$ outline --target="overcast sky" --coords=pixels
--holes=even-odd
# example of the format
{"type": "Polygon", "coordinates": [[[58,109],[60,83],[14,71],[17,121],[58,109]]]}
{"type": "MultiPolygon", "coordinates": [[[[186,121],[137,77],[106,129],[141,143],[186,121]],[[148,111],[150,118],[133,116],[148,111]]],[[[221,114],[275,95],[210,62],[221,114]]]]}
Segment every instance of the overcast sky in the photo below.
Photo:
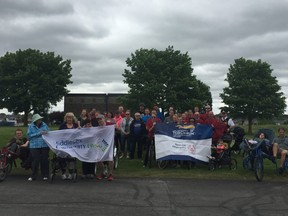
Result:
{"type": "MultiPolygon", "coordinates": [[[[164,50],[170,45],[184,53],[188,52],[192,60],[192,65],[197,78],[210,86],[213,99],[213,111],[218,114],[221,101],[219,94],[228,83],[224,81],[230,65],[234,63],[234,59],[242,58],[266,61],[274,71],[272,75],[276,76],[284,94],[288,99],[288,21],[288,0],[178,0],[45,0],[0,0],[0,55],[3,56],[7,52],[14,52],[20,49],[38,49],[43,52],[52,51],[66,59],[72,59],[72,78],[73,84],[68,86],[71,93],[127,93],[128,87],[124,85],[122,75],[126,66],[125,60],[139,48],[164,50]]],[[[63,100],[53,110],[63,110],[63,100]]]]}

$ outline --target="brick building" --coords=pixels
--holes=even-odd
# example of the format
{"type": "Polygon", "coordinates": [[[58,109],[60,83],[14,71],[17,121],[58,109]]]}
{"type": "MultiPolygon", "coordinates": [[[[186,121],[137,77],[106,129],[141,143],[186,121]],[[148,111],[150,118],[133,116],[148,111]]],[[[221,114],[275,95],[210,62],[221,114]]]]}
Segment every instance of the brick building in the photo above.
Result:
{"type": "Polygon", "coordinates": [[[76,116],[80,115],[82,109],[87,109],[88,113],[92,108],[95,108],[100,112],[110,111],[114,113],[118,108],[120,104],[119,98],[128,94],[123,93],[84,93],[86,94],[78,93],[71,93],[64,97],[64,112],[73,112],[76,116]]]}

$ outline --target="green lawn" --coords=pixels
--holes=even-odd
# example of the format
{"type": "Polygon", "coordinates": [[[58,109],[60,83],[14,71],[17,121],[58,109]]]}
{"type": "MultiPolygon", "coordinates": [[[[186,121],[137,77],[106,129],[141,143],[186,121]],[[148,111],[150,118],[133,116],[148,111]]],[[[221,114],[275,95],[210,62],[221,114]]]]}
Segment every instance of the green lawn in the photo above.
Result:
{"type": "MultiPolygon", "coordinates": [[[[120,159],[118,169],[114,170],[115,177],[137,177],[144,178],[142,177],[171,178],[180,178],[211,179],[218,179],[251,180],[256,180],[253,172],[248,170],[244,170],[242,166],[242,155],[233,155],[233,158],[237,158],[238,166],[237,170],[230,170],[228,167],[224,166],[220,169],[217,169],[211,172],[208,168],[208,165],[204,164],[196,164],[195,168],[188,169],[188,167],[183,165],[182,167],[175,168],[169,167],[163,170],[158,168],[156,165],[151,168],[143,168],[143,164],[141,160],[136,159],[132,160],[124,159],[120,159]]],[[[265,158],[264,169],[264,181],[287,181],[288,174],[285,172],[283,176],[279,176],[276,171],[275,165],[269,160],[265,158]]],[[[14,134],[16,127],[0,127],[0,147],[4,146],[14,134]]],[[[280,126],[272,125],[255,125],[253,128],[253,134],[260,128],[272,128],[275,132],[280,126]]],[[[13,170],[11,175],[16,174],[30,175],[30,171],[26,171],[19,166],[13,170]]],[[[78,168],[81,174],[81,163],[82,162],[78,161],[78,168]]],[[[23,127],[24,134],[26,134],[27,128],[23,127]]],[[[251,137],[254,135],[247,135],[247,137],[251,137]]],[[[52,128],[50,129],[54,130],[57,128],[52,128]]]]}

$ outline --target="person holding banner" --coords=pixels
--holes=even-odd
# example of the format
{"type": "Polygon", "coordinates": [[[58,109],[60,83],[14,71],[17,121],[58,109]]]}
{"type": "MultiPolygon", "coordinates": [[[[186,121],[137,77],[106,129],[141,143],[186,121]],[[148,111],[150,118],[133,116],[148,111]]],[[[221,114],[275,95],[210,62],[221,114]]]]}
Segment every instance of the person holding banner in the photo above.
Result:
{"type": "Polygon", "coordinates": [[[144,164],[143,166],[145,167],[147,166],[149,153],[150,145],[154,143],[155,141],[155,137],[154,139],[155,133],[155,126],[157,122],[162,122],[162,120],[161,119],[156,117],[157,116],[157,112],[156,110],[152,110],[151,114],[152,118],[148,119],[147,123],[146,124],[147,137],[147,141],[146,144],[147,144],[146,148],[147,150],[145,155],[144,164]]]}
{"type": "MultiPolygon", "coordinates": [[[[88,162],[84,162],[83,160],[82,165],[82,174],[83,174],[82,178],[85,179],[93,179],[95,175],[95,163],[88,162]]],[[[84,128],[89,128],[93,127],[90,119],[86,118],[88,119],[85,119],[84,124],[84,128]]]]}
{"type": "Polygon", "coordinates": [[[27,132],[27,134],[29,138],[29,146],[32,158],[32,176],[28,178],[28,181],[31,181],[36,180],[38,174],[39,164],[41,169],[41,174],[44,181],[48,180],[49,172],[49,148],[47,144],[45,142],[42,137],[43,134],[47,134],[49,130],[49,128],[46,123],[42,122],[43,117],[42,117],[38,114],[34,114],[32,117],[32,122],[29,126],[27,132]]]}
{"type": "MultiPolygon", "coordinates": [[[[99,180],[101,180],[105,177],[106,177],[104,173],[104,161],[99,161],[101,162],[97,162],[97,170],[99,174],[95,177],[99,180]]],[[[108,181],[112,181],[114,180],[113,176],[113,172],[114,164],[113,160],[111,161],[107,161],[108,165],[108,181]]],[[[99,127],[103,127],[106,126],[106,121],[105,123],[104,118],[97,118],[98,124],[99,127]]]]}
{"type": "MultiPolygon", "coordinates": [[[[76,159],[69,156],[69,155],[65,158],[59,158],[60,167],[62,172],[62,180],[67,180],[65,179],[72,180],[72,175],[76,168],[76,159]],[[67,176],[66,173],[66,168],[68,167],[69,174],[67,176]]],[[[79,127],[78,123],[76,118],[72,112],[67,112],[64,117],[64,123],[60,125],[59,130],[68,129],[75,129],[79,127]]]]}

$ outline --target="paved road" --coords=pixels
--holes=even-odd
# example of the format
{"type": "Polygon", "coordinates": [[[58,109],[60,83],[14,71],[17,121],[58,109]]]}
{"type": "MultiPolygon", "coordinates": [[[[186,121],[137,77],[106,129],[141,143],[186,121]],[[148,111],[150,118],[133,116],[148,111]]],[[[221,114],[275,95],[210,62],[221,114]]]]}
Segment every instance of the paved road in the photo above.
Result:
{"type": "Polygon", "coordinates": [[[41,181],[28,182],[24,176],[20,176],[10,175],[5,181],[0,183],[0,216],[47,215],[68,215],[72,216],[85,215],[111,215],[116,216],[143,215],[147,216],[152,215],[182,215],[186,216],[195,215],[211,215],[216,216],[237,215],[241,216],[250,215],[271,215],[275,216],[284,215],[288,215],[288,184],[284,182],[233,181],[213,180],[175,179],[127,178],[116,178],[112,183],[105,180],[79,180],[75,183],[58,179],[52,184],[41,181]]]}

